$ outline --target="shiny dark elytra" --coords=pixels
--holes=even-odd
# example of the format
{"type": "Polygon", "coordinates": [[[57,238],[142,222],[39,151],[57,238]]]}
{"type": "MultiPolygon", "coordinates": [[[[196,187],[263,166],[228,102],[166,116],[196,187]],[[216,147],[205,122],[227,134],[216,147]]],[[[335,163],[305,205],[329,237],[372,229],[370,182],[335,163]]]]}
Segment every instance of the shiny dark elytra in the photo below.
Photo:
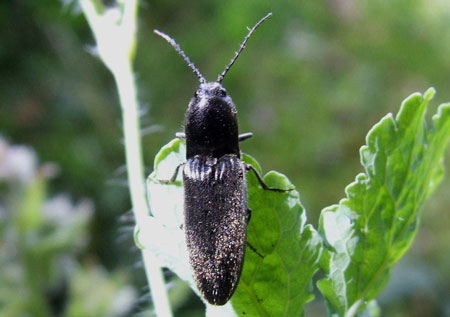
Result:
{"type": "Polygon", "coordinates": [[[234,103],[221,84],[224,77],[246,45],[248,39],[259,25],[271,16],[270,12],[250,30],[229,64],[215,82],[208,82],[171,37],[156,30],[154,31],[169,42],[183,58],[199,79],[200,85],[189,104],[186,116],[185,133],[177,133],[177,137],[186,139],[186,162],[178,166],[171,181],[175,180],[180,167],[182,167],[184,190],[184,227],[191,266],[197,286],[203,296],[210,304],[223,305],[230,299],[238,283],[241,274],[245,252],[247,227],[251,212],[247,207],[247,188],[244,174],[248,170],[254,171],[261,185],[265,189],[283,192],[283,190],[267,187],[260,176],[252,166],[244,163],[240,159],[239,142],[251,137],[252,133],[238,134],[237,113],[234,103]]]}

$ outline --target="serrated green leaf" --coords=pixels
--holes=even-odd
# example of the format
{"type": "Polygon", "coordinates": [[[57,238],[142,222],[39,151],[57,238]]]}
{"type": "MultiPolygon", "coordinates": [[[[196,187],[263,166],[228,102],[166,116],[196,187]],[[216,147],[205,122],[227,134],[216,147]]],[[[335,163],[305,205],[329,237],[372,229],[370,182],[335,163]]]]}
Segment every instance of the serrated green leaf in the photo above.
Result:
{"type": "Polygon", "coordinates": [[[423,96],[417,93],[410,96],[404,101],[396,118],[391,115],[386,116],[369,131],[366,140],[367,144],[360,149],[361,160],[366,172],[357,176],[355,181],[346,188],[347,197],[337,205],[323,209],[320,219],[320,233],[325,237],[326,248],[319,263],[328,276],[317,283],[325,298],[331,315],[342,316],[353,316],[362,311],[370,300],[374,299],[384,289],[394,265],[409,248],[417,231],[421,210],[424,203],[443,177],[443,157],[450,135],[450,104],[441,105],[437,113],[433,118],[431,127],[428,128],[424,119],[427,106],[434,93],[434,89],[429,89],[423,96]]]}
{"type": "MultiPolygon", "coordinates": [[[[247,175],[249,202],[249,206],[252,210],[252,216],[248,230],[248,240],[264,258],[262,258],[248,247],[241,279],[230,305],[223,307],[208,307],[207,315],[229,315],[234,310],[238,315],[253,316],[302,316],[304,304],[313,298],[310,288],[313,274],[317,271],[321,248],[321,238],[311,226],[305,225],[306,215],[300,203],[299,196],[296,190],[285,193],[266,191],[261,188],[255,176],[250,171],[247,175]]],[[[168,267],[183,279],[188,281],[193,289],[196,290],[189,267],[184,235],[180,227],[183,217],[183,193],[181,180],[171,184],[164,184],[159,180],[167,180],[172,177],[176,167],[185,160],[185,151],[184,141],[174,140],[160,150],[155,159],[155,171],[149,176],[148,183],[149,202],[153,216],[149,217],[146,227],[137,228],[136,239],[139,244],[153,251],[158,257],[162,265],[168,267]]],[[[285,176],[275,172],[269,172],[264,179],[269,186],[280,188],[294,188],[285,176]]],[[[243,160],[261,171],[259,164],[248,155],[243,155],[243,160]]],[[[180,174],[177,180],[182,179],[180,174]]]]}
{"type": "MultiPolygon", "coordinates": [[[[262,258],[247,246],[246,258],[240,282],[232,301],[233,306],[239,315],[252,316],[302,316],[304,304],[313,299],[311,291],[311,285],[312,277],[318,268],[318,263],[321,247],[321,239],[315,230],[309,225],[305,226],[306,215],[300,201],[298,192],[294,190],[288,193],[271,192],[262,189],[253,173],[248,173],[247,178],[249,202],[249,207],[252,211],[252,216],[248,229],[248,242],[265,257],[262,258]]],[[[272,187],[279,188],[293,188],[293,186],[284,175],[274,172],[268,172],[264,178],[265,183],[272,187]]],[[[246,163],[254,164],[247,155],[242,158],[246,163]]]]}

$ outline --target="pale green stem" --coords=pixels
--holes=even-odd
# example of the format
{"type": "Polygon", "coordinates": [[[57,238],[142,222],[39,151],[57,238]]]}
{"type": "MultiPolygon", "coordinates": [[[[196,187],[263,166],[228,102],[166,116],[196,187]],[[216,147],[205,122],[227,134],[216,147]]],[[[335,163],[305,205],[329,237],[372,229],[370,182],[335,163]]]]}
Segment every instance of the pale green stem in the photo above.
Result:
{"type": "MultiPolygon", "coordinates": [[[[123,116],[123,124],[128,180],[134,214],[138,226],[144,222],[149,215],[146,199],[142,154],[140,138],[140,133],[139,110],[133,73],[130,63],[119,72],[113,72],[119,93],[123,116]]],[[[142,249],[142,253],[146,274],[157,316],[167,317],[172,316],[168,299],[162,271],[155,256],[147,250],[142,249]]]]}
{"type": "MultiPolygon", "coordinates": [[[[117,0],[115,7],[106,8],[100,0],[79,0],[97,43],[97,50],[100,57],[113,74],[118,89],[123,118],[123,126],[129,187],[134,214],[138,228],[143,227],[150,214],[146,199],[140,132],[139,109],[133,72],[133,63],[136,45],[136,24],[138,8],[138,0],[117,0]]],[[[155,256],[147,250],[142,249],[142,253],[146,274],[157,316],[168,317],[172,316],[161,268],[155,256]]]]}

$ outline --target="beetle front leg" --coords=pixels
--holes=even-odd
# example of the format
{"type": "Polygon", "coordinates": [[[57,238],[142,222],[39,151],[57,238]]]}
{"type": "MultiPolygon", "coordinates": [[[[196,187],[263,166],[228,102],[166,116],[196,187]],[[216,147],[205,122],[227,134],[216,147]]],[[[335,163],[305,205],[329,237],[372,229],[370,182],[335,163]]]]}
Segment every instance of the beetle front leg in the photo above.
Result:
{"type": "Polygon", "coordinates": [[[245,133],[239,134],[238,138],[239,142],[241,142],[250,138],[253,137],[253,133],[252,132],[249,132],[245,133]]]}
{"type": "Polygon", "coordinates": [[[182,163],[180,164],[176,167],[176,168],[172,177],[168,180],[160,180],[158,179],[159,182],[166,184],[174,183],[178,175],[180,167],[184,166],[185,164],[186,163],[182,163]]]}

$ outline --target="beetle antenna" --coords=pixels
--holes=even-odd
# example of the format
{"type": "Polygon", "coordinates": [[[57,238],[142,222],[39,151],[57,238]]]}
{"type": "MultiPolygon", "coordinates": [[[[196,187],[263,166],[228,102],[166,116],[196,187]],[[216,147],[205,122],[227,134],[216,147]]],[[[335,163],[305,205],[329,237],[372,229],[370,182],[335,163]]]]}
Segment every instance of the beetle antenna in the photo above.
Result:
{"type": "Polygon", "coordinates": [[[248,34],[247,35],[244,39],[238,50],[237,52],[236,50],[234,57],[233,57],[228,65],[222,73],[218,76],[217,81],[219,83],[221,83],[227,73],[239,56],[245,47],[248,40],[256,29],[261,25],[264,21],[272,16],[271,12],[261,19],[254,25],[252,29],[250,29],[248,34]]]}
{"type": "Polygon", "coordinates": [[[175,40],[168,35],[159,31],[155,29],[154,32],[155,33],[165,39],[168,43],[172,45],[178,53],[184,60],[197,76],[201,84],[206,83],[206,80],[195,65],[193,64],[180,47],[175,41],[175,40]]]}

